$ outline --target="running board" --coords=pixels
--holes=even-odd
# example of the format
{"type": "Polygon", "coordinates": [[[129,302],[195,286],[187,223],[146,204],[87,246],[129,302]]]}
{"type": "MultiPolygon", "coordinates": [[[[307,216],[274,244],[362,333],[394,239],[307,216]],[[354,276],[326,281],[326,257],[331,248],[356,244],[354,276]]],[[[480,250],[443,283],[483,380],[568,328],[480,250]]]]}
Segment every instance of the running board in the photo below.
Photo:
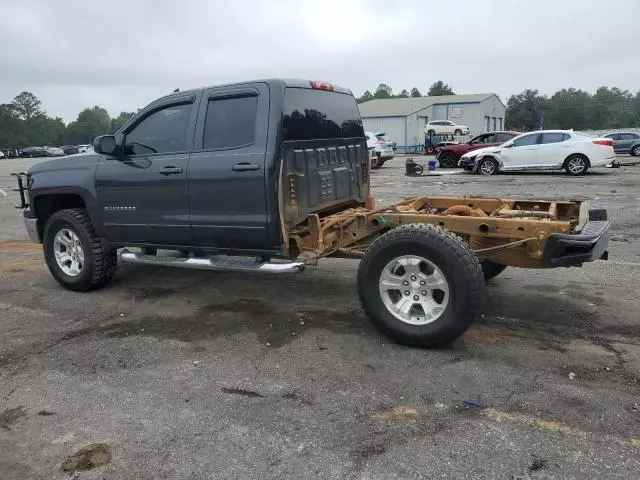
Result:
{"type": "Polygon", "coordinates": [[[165,256],[145,255],[141,253],[136,253],[123,249],[120,254],[120,258],[123,262],[147,265],[155,265],[219,271],[250,272],[281,273],[298,273],[303,272],[306,264],[298,262],[278,263],[265,262],[257,258],[226,256],[213,256],[205,258],[190,257],[186,258],[165,256]]]}

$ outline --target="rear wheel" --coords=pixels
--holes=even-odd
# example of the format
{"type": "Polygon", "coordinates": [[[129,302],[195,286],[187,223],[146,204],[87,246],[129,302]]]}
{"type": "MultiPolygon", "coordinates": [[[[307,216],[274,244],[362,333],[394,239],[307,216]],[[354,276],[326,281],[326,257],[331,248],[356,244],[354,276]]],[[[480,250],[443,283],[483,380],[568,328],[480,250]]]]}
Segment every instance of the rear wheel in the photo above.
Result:
{"type": "Polygon", "coordinates": [[[443,152],[439,158],[438,160],[441,168],[453,168],[457,166],[457,159],[455,154],[451,152],[443,152]]]}
{"type": "Polygon", "coordinates": [[[43,238],[43,247],[45,259],[49,269],[55,279],[65,288],[76,291],[87,291],[99,288],[109,283],[115,274],[117,263],[117,257],[116,250],[107,248],[97,235],[85,209],[76,208],[62,210],[55,213],[49,218],[45,227],[43,238]]]}
{"type": "Polygon", "coordinates": [[[438,347],[446,345],[464,333],[474,320],[480,306],[484,284],[482,269],[477,258],[459,237],[437,226],[425,224],[410,224],[400,226],[378,238],[365,253],[358,270],[358,291],[364,310],[375,325],[398,342],[426,347],[438,347]]]}
{"type": "Polygon", "coordinates": [[[632,148],[630,153],[631,153],[632,156],[640,156],[640,145],[637,145],[632,148]]]}
{"type": "Polygon", "coordinates": [[[494,159],[490,158],[485,158],[480,160],[477,171],[482,175],[487,176],[494,175],[498,172],[498,167],[497,163],[494,159]]]}
{"type": "Polygon", "coordinates": [[[380,157],[376,154],[374,155],[373,156],[371,162],[371,168],[374,169],[379,169],[382,165],[383,162],[381,161],[380,157]]]}
{"type": "Polygon", "coordinates": [[[566,159],[565,164],[565,169],[568,174],[574,176],[578,176],[582,175],[586,173],[588,169],[588,161],[584,156],[580,155],[572,155],[566,159]]]}

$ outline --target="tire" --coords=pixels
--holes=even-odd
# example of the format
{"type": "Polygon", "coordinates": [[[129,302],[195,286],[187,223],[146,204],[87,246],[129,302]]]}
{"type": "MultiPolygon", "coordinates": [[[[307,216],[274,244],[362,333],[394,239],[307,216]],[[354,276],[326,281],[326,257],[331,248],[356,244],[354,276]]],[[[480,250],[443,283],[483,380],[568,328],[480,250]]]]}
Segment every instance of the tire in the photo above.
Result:
{"type": "Polygon", "coordinates": [[[633,156],[640,156],[640,145],[636,145],[631,149],[630,154],[633,156]]]}
{"type": "Polygon", "coordinates": [[[443,152],[438,160],[441,168],[453,168],[457,167],[457,158],[454,153],[450,152],[443,152]]]}
{"type": "Polygon", "coordinates": [[[587,171],[589,167],[589,162],[587,158],[581,155],[570,155],[565,161],[564,166],[565,170],[569,175],[574,176],[579,176],[584,175],[587,171]]]}
{"type": "Polygon", "coordinates": [[[487,260],[484,260],[480,262],[482,268],[485,281],[486,282],[494,278],[502,273],[507,267],[507,266],[487,260]]]}
{"type": "MultiPolygon", "coordinates": [[[[84,292],[100,288],[108,284],[115,275],[117,264],[117,254],[115,249],[108,249],[98,236],[85,209],[75,208],[61,210],[53,214],[46,223],[43,238],[43,247],[45,259],[49,269],[54,278],[64,287],[70,290],[84,292]],[[56,258],[56,250],[61,244],[55,240],[59,234],[65,238],[77,239],[76,243],[81,248],[80,253],[84,257],[76,274],[64,271],[56,258]]],[[[63,245],[65,254],[69,247],[63,245]]]]}
{"type": "Polygon", "coordinates": [[[379,156],[378,155],[374,155],[372,160],[371,163],[371,169],[378,169],[382,166],[382,162],[379,156]]]}
{"type": "Polygon", "coordinates": [[[454,136],[460,136],[462,135],[462,131],[460,129],[456,129],[454,132],[454,136]]]}
{"type": "Polygon", "coordinates": [[[415,170],[415,175],[417,176],[422,175],[424,171],[424,167],[421,165],[416,165],[415,170]]]}
{"type": "Polygon", "coordinates": [[[459,237],[440,227],[428,224],[409,224],[399,226],[375,240],[365,253],[358,270],[358,293],[364,310],[375,326],[400,343],[430,348],[445,346],[463,334],[473,322],[478,313],[483,295],[484,282],[482,269],[477,258],[459,237]],[[408,266],[407,270],[390,273],[390,268],[403,260],[411,262],[417,258],[418,262],[408,266]],[[395,314],[402,315],[396,308],[400,303],[410,306],[405,321],[395,314]],[[425,310],[419,304],[421,299],[427,299],[427,305],[436,305],[429,319],[425,310]],[[392,283],[381,283],[381,278],[390,278],[392,283]],[[434,282],[432,287],[422,282],[434,282]],[[398,288],[405,291],[392,288],[397,284],[398,288]]]}
{"type": "Polygon", "coordinates": [[[492,158],[485,158],[480,160],[478,164],[477,172],[481,175],[486,176],[495,175],[498,171],[498,165],[496,161],[492,158]]]}

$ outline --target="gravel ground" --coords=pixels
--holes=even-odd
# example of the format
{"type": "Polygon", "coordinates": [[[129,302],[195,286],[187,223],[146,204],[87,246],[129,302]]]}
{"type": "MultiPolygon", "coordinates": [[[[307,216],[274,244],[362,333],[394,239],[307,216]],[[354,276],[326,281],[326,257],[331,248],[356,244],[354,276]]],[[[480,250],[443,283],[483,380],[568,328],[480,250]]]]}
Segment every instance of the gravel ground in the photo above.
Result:
{"type": "Polygon", "coordinates": [[[640,348],[637,287],[640,276],[640,166],[597,170],[581,179],[559,174],[518,174],[487,178],[459,173],[411,178],[403,176],[404,158],[400,156],[373,173],[372,184],[379,206],[413,194],[596,198],[607,208],[614,227],[609,262],[599,261],[577,269],[538,271],[509,268],[487,287],[484,313],[479,322],[449,348],[433,351],[397,346],[374,330],[360,309],[355,290],[356,261],[328,260],[300,275],[269,277],[121,265],[112,286],[86,295],[61,290],[46,270],[39,247],[26,242],[8,172],[27,168],[28,160],[0,161],[0,470],[2,479],[198,479],[202,478],[291,479],[311,478],[388,479],[392,478],[535,479],[640,478],[640,348]],[[99,466],[73,474],[63,470],[91,466],[89,459],[99,466]],[[79,456],[67,458],[88,446],[79,456]]]}

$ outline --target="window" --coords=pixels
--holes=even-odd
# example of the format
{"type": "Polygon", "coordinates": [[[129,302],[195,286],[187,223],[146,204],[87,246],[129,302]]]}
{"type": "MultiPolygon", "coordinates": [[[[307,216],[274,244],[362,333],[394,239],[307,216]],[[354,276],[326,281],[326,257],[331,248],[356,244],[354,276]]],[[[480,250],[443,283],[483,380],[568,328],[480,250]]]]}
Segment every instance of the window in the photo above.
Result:
{"type": "Polygon", "coordinates": [[[496,141],[496,135],[494,134],[490,134],[485,136],[484,137],[481,141],[483,143],[495,143],[496,141]]]}
{"type": "Polygon", "coordinates": [[[514,146],[516,147],[533,145],[537,143],[538,133],[532,133],[534,134],[525,135],[521,137],[520,137],[514,141],[514,146]]]}
{"type": "Polygon", "coordinates": [[[497,121],[496,117],[492,117],[492,123],[494,132],[497,128],[497,121]]]}
{"type": "Polygon", "coordinates": [[[283,122],[284,141],[295,140],[303,140],[363,137],[363,128],[358,107],[355,100],[351,95],[328,91],[302,88],[286,88],[283,122]]]}
{"type": "Polygon", "coordinates": [[[444,121],[443,120],[442,125],[451,126],[455,125],[452,123],[454,122],[448,121],[444,121]]]}
{"type": "Polygon", "coordinates": [[[619,139],[619,134],[608,134],[603,137],[608,138],[609,138],[615,141],[619,139]]]}
{"type": "Polygon", "coordinates": [[[634,140],[638,138],[639,137],[637,134],[631,133],[620,133],[618,139],[621,140],[634,140]]]}
{"type": "Polygon", "coordinates": [[[188,141],[187,134],[189,128],[193,103],[178,105],[172,105],[156,111],[147,116],[127,133],[125,151],[126,155],[146,155],[158,153],[174,153],[189,150],[191,146],[188,141]]]}
{"type": "Polygon", "coordinates": [[[499,142],[503,143],[512,139],[516,135],[505,133],[500,133],[496,134],[496,141],[499,142]]]}
{"type": "Polygon", "coordinates": [[[502,130],[503,126],[503,119],[500,117],[498,117],[498,130],[502,130]]]}
{"type": "Polygon", "coordinates": [[[209,100],[207,110],[204,130],[203,149],[223,149],[236,148],[252,144],[254,140],[258,95],[215,99],[209,100]]]}
{"type": "Polygon", "coordinates": [[[558,133],[552,132],[548,133],[543,133],[541,143],[546,144],[557,143],[565,141],[569,139],[569,135],[565,133],[557,132],[558,133]]]}
{"type": "Polygon", "coordinates": [[[485,121],[485,131],[490,131],[490,117],[486,116],[484,117],[485,121]]]}

